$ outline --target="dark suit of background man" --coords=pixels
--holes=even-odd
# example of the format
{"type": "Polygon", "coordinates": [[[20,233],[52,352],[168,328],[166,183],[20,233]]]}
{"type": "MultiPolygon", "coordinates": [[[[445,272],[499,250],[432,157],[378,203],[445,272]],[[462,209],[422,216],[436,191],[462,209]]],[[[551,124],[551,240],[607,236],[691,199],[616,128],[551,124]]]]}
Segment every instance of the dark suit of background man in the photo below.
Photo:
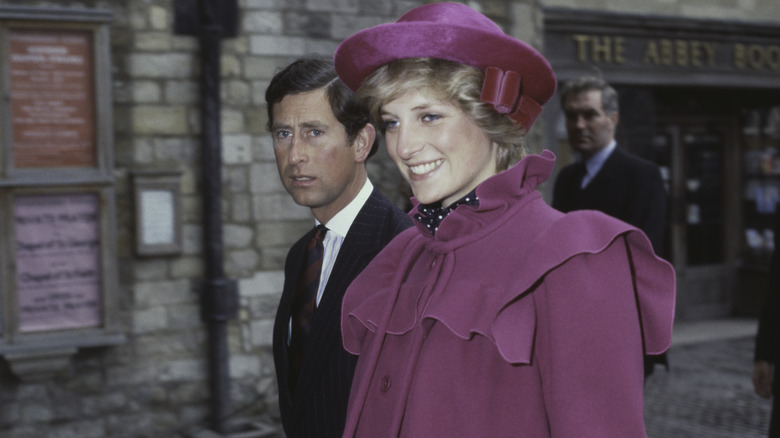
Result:
{"type": "MultiPolygon", "coordinates": [[[[617,92],[602,79],[591,77],[585,77],[565,83],[561,90],[561,105],[564,112],[569,143],[572,149],[580,154],[581,161],[567,166],[560,170],[554,186],[553,207],[565,212],[584,209],[598,210],[637,227],[648,236],[656,253],[662,255],[666,221],[667,195],[659,169],[654,163],[619,149],[614,139],[619,117],[618,99],[617,92]]],[[[645,376],[652,373],[654,363],[666,363],[666,356],[645,358],[645,376]]]]}
{"type": "Polygon", "coordinates": [[[306,245],[314,233],[313,229],[294,244],[286,258],[284,287],[274,326],[273,346],[282,421],[287,437],[341,437],[346,417],[346,408],[356,361],[341,345],[340,314],[343,295],[347,287],[381,249],[397,234],[411,225],[411,220],[375,188],[367,178],[365,160],[377,149],[376,134],[367,109],[357,102],[353,94],[338,78],[330,63],[312,59],[302,59],[293,63],[275,75],[266,91],[270,129],[279,175],[284,186],[297,204],[310,208],[317,224],[325,224],[324,256],[312,326],[306,341],[299,373],[291,368],[292,296],[306,256],[306,245]]]}
{"type": "Polygon", "coordinates": [[[778,384],[780,384],[780,368],[777,363],[780,358],[780,213],[778,213],[774,233],[774,251],[770,263],[770,270],[768,288],[766,301],[760,315],[754,355],[754,370],[752,378],[755,392],[760,396],[766,398],[772,398],[772,403],[769,438],[780,438],[780,402],[778,398],[778,384]]]}

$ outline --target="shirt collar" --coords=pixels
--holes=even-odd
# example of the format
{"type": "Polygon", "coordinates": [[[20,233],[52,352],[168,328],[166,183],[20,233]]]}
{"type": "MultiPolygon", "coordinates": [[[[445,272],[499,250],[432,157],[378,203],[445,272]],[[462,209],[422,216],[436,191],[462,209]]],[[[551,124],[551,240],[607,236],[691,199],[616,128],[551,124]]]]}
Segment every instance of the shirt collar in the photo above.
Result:
{"type": "MultiPolygon", "coordinates": [[[[366,177],[366,181],[359,192],[348,205],[331,218],[326,225],[329,231],[334,233],[342,237],[345,237],[356,217],[370,196],[374,187],[370,180],[366,177]]],[[[315,224],[319,226],[320,222],[315,219],[315,224]]]]}
{"type": "Polygon", "coordinates": [[[418,213],[414,213],[414,218],[426,226],[430,233],[434,235],[444,218],[445,218],[460,205],[479,205],[479,201],[476,195],[476,188],[464,196],[447,207],[438,207],[434,205],[424,205],[422,204],[418,206],[418,213]]]}
{"type": "Polygon", "coordinates": [[[585,165],[587,173],[590,178],[594,177],[600,170],[603,166],[606,161],[616,147],[616,141],[613,140],[605,147],[601,150],[585,161],[585,165]]]}

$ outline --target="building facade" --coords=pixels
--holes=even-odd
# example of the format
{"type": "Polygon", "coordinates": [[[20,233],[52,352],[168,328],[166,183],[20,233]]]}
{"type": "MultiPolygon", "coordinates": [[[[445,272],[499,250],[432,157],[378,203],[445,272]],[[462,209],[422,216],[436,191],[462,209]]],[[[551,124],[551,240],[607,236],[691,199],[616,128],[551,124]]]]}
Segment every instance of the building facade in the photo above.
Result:
{"type": "MultiPolygon", "coordinates": [[[[276,437],[276,393],[271,346],[272,324],[283,283],[283,265],[288,247],[313,224],[309,210],[295,205],[280,184],[266,127],[265,87],[278,68],[303,55],[330,57],[341,39],[362,28],[393,20],[422,1],[260,0],[220,1],[217,13],[200,10],[195,0],[0,0],[0,224],[0,437],[156,437],[197,436],[211,430],[276,437]],[[207,32],[210,19],[223,30],[217,35],[207,32]]],[[[687,319],[754,313],[762,296],[775,202],[780,195],[780,10],[775,0],[698,0],[638,1],[486,0],[467,2],[495,20],[508,33],[536,46],[549,58],[560,80],[597,72],[615,84],[621,95],[620,145],[662,165],[670,194],[668,254],[680,277],[679,317],[687,319]]],[[[526,142],[532,150],[550,149],[559,155],[559,167],[571,160],[554,97],[526,142]]],[[[380,152],[368,162],[371,179],[400,206],[405,203],[395,166],[380,152]]],[[[549,197],[552,183],[541,188],[549,197]]]]}

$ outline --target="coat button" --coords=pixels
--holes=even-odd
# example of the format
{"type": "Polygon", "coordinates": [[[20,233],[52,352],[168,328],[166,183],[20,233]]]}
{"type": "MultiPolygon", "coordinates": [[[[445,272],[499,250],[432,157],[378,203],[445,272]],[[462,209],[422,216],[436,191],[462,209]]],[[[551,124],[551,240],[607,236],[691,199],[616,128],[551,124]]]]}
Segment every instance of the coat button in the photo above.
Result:
{"type": "Polygon", "coordinates": [[[384,376],[381,381],[380,389],[383,393],[388,391],[391,385],[390,379],[388,376],[384,376]]]}

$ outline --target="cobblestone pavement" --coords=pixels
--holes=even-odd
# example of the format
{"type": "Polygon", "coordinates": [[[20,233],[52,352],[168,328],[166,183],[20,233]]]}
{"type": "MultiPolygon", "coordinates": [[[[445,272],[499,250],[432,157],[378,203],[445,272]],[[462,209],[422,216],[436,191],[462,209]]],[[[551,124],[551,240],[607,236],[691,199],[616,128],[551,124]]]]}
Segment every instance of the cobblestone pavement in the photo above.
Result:
{"type": "Polygon", "coordinates": [[[654,374],[647,381],[645,399],[645,420],[649,438],[765,438],[770,411],[770,402],[755,395],[752,388],[751,378],[753,363],[754,337],[748,336],[734,339],[715,340],[683,345],[672,345],[668,355],[671,368],[668,372],[657,366],[654,374]]]}

